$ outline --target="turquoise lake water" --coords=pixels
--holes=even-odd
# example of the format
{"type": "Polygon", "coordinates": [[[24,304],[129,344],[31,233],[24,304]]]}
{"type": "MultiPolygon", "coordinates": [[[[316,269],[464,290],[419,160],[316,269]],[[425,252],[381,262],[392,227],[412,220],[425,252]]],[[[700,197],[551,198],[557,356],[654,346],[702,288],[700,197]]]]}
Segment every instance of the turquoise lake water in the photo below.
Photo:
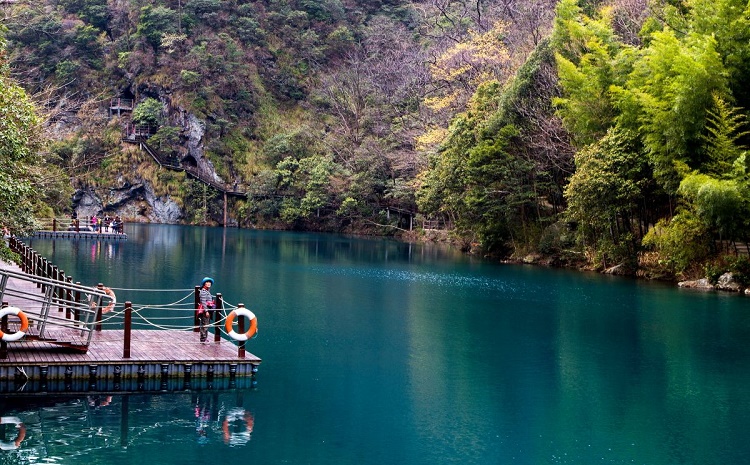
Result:
{"type": "MultiPolygon", "coordinates": [[[[0,450],[0,463],[92,464],[205,464],[209,463],[414,465],[473,464],[750,464],[750,299],[734,295],[696,293],[661,284],[568,271],[492,263],[435,246],[329,235],[156,225],[127,225],[128,241],[114,242],[32,240],[31,246],[85,285],[100,283],[119,289],[191,289],[207,274],[215,279],[214,289],[232,304],[243,303],[258,315],[259,336],[248,343],[247,350],[263,358],[254,387],[232,391],[191,390],[177,393],[53,398],[2,397],[0,415],[19,417],[28,430],[16,450],[0,450]]],[[[144,304],[172,302],[176,294],[118,290],[118,301],[144,304]]],[[[6,440],[14,436],[12,425],[3,425],[6,440]]]]}

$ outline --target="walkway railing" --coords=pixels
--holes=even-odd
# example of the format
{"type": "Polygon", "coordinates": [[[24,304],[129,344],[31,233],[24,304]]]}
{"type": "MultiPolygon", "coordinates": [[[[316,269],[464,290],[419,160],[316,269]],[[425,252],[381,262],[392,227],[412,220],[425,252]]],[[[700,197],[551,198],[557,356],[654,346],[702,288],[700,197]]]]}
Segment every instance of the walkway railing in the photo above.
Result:
{"type": "Polygon", "coordinates": [[[111,218],[109,224],[102,223],[101,225],[97,222],[95,226],[92,222],[91,217],[74,218],[66,217],[57,217],[53,218],[48,218],[36,219],[40,226],[39,231],[50,231],[55,232],[60,231],[83,232],[90,232],[107,233],[114,234],[116,233],[123,234],[123,221],[113,226],[111,218]]]}
{"type": "Polygon", "coordinates": [[[212,178],[211,175],[193,167],[181,165],[177,158],[165,156],[153,148],[146,142],[146,138],[141,136],[123,138],[124,142],[138,143],[140,148],[148,153],[160,166],[177,171],[183,171],[188,175],[201,182],[225,194],[243,197],[247,197],[247,192],[239,190],[237,185],[231,185],[219,182],[212,178]]]}
{"type": "MultiPolygon", "coordinates": [[[[8,247],[20,257],[19,265],[23,273],[5,269],[0,271],[0,301],[7,303],[7,299],[16,299],[25,303],[21,309],[25,313],[30,323],[37,322],[37,329],[33,336],[27,335],[28,339],[48,340],[52,343],[85,350],[91,342],[92,333],[100,322],[103,309],[108,305],[114,305],[114,296],[106,293],[104,288],[83,286],[79,282],[73,283],[73,278],[16,238],[10,237],[8,247]],[[46,332],[48,328],[65,328],[73,331],[66,334],[79,334],[76,339],[67,341],[48,336],[46,332]],[[52,308],[58,308],[55,313],[52,308]]],[[[6,315],[2,324],[3,331],[7,330],[8,324],[6,315]]]]}

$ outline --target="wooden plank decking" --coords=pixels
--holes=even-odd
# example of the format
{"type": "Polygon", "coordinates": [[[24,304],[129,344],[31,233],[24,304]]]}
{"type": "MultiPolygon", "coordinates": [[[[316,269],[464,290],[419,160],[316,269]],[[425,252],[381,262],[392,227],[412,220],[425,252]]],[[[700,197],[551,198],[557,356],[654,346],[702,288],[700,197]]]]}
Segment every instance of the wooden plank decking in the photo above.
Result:
{"type": "MultiPolygon", "coordinates": [[[[66,327],[52,327],[45,331],[44,340],[29,340],[25,338],[15,342],[7,342],[7,358],[0,358],[0,380],[19,379],[39,381],[44,385],[49,380],[63,380],[70,381],[84,379],[94,382],[100,380],[104,382],[135,379],[142,381],[154,378],[164,380],[177,378],[189,381],[190,377],[223,377],[232,378],[254,375],[262,359],[249,353],[240,357],[237,344],[227,339],[202,345],[198,340],[199,335],[192,331],[164,330],[133,330],[131,334],[130,357],[124,357],[124,331],[113,329],[93,332],[91,341],[86,352],[56,345],[54,341],[76,341],[82,331],[66,327]]],[[[40,304],[6,294],[3,299],[8,305],[20,308],[29,315],[30,321],[38,315],[40,304]]],[[[23,290],[23,293],[41,293],[34,283],[10,278],[5,289],[23,290]]],[[[0,268],[20,272],[18,266],[0,262],[0,268]]],[[[18,320],[10,316],[13,321],[9,328],[12,332],[18,325],[18,320]]],[[[34,335],[33,327],[27,334],[34,335]]]]}

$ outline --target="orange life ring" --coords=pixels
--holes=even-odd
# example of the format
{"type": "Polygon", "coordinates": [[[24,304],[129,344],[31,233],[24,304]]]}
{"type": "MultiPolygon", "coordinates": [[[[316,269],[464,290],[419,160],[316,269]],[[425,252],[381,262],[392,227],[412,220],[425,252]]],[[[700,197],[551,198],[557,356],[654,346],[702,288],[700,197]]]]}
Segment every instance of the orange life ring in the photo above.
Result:
{"type": "Polygon", "coordinates": [[[257,333],[257,319],[254,313],[247,309],[242,307],[234,310],[229,314],[225,322],[225,327],[227,334],[235,340],[240,341],[246,341],[257,333]],[[243,334],[238,333],[233,330],[232,326],[235,316],[246,316],[250,321],[250,328],[243,334]]]}
{"type": "Polygon", "coordinates": [[[10,342],[17,341],[24,337],[27,329],[28,329],[29,323],[27,316],[19,308],[15,307],[7,307],[0,310],[0,318],[1,318],[7,315],[16,315],[21,321],[21,325],[20,329],[16,332],[11,334],[3,333],[0,329],[0,337],[3,341],[10,342]]]}
{"type": "Polygon", "coordinates": [[[23,423],[18,417],[13,417],[8,416],[4,417],[0,417],[0,424],[15,424],[17,429],[19,430],[16,439],[12,441],[0,441],[0,450],[14,450],[18,448],[25,437],[26,431],[25,425],[23,423]]]}
{"type": "Polygon", "coordinates": [[[254,425],[254,418],[251,413],[239,408],[231,410],[225,417],[222,426],[223,437],[226,444],[231,444],[246,443],[250,438],[254,425]],[[230,425],[239,420],[245,421],[245,432],[230,432],[230,425]]]}
{"type": "Polygon", "coordinates": [[[103,308],[102,313],[105,314],[113,310],[117,302],[116,297],[114,293],[110,288],[106,287],[103,288],[105,294],[109,296],[111,298],[110,302],[107,306],[103,308]]]}

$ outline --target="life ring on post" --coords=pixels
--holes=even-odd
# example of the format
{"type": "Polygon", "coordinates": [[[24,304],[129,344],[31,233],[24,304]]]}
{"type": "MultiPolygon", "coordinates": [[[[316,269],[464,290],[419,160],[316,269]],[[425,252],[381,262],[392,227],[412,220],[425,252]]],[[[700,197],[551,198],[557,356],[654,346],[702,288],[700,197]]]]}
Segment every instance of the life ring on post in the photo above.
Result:
{"type": "Polygon", "coordinates": [[[102,314],[105,314],[113,310],[117,302],[116,297],[114,293],[110,288],[104,286],[103,290],[106,295],[110,297],[110,303],[102,309],[102,314]]]}
{"type": "Polygon", "coordinates": [[[19,430],[16,439],[12,441],[0,441],[0,450],[14,450],[18,448],[25,437],[26,429],[22,421],[17,417],[4,416],[6,417],[0,417],[0,425],[7,424],[15,424],[16,428],[19,430]]]}
{"type": "Polygon", "coordinates": [[[0,329],[0,339],[7,342],[17,341],[24,337],[29,326],[29,322],[27,317],[23,311],[16,307],[8,307],[0,309],[0,318],[9,315],[15,315],[21,320],[21,326],[19,330],[11,334],[4,333],[0,329]]]}
{"type": "Polygon", "coordinates": [[[225,324],[225,328],[228,335],[233,339],[239,341],[246,341],[257,333],[257,319],[254,313],[245,308],[237,308],[228,315],[225,324]],[[232,327],[235,316],[246,316],[250,321],[250,328],[244,334],[240,334],[234,331],[232,327]]]}
{"type": "Polygon", "coordinates": [[[226,415],[222,424],[222,431],[225,444],[235,445],[244,444],[250,440],[250,436],[253,430],[254,424],[254,418],[252,414],[241,408],[233,408],[226,415]],[[242,424],[239,422],[244,422],[244,431],[238,432],[229,431],[235,423],[242,424]]]}

